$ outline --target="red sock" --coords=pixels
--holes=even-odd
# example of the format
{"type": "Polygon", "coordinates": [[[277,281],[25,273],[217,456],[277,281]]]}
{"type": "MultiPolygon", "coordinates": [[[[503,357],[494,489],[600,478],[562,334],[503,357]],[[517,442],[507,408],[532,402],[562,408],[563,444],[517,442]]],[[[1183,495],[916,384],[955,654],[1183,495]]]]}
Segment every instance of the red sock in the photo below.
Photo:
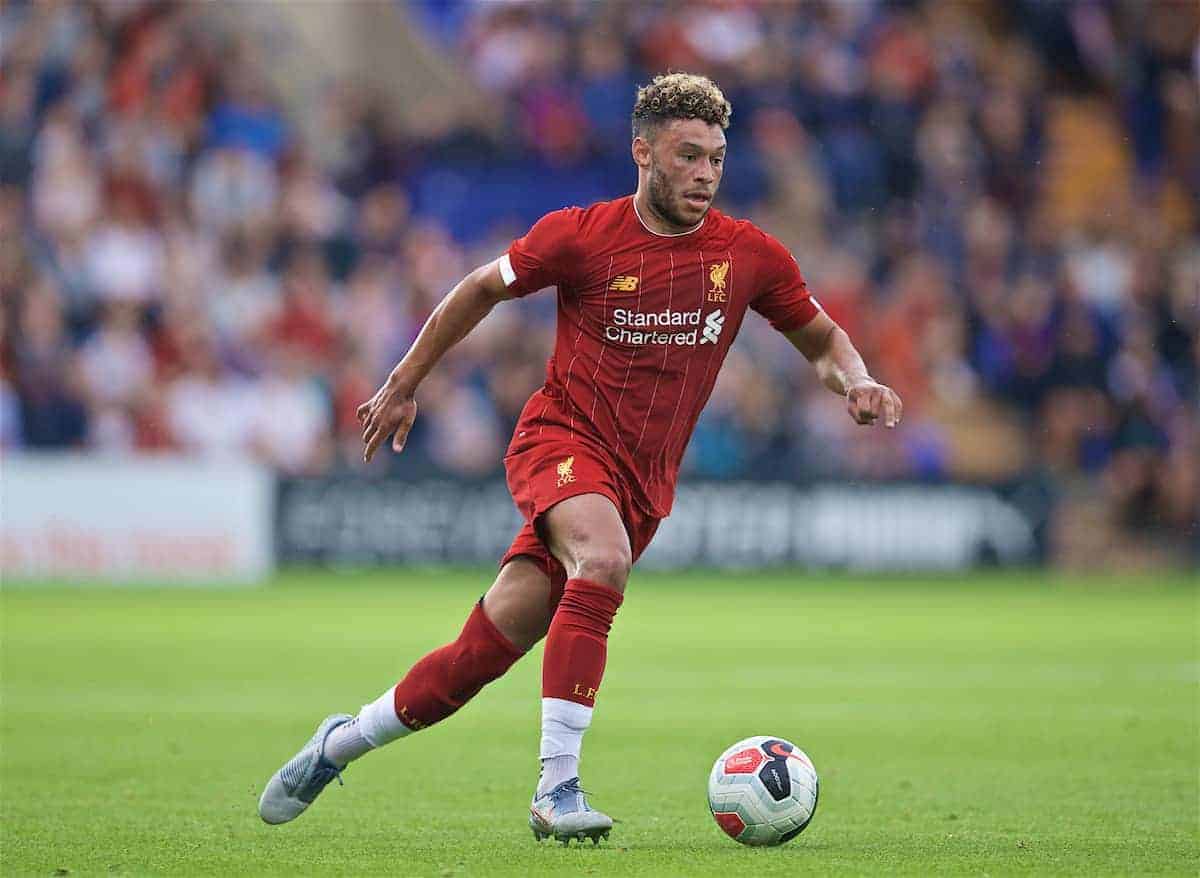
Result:
{"type": "Polygon", "coordinates": [[[419,730],[445,719],[456,711],[479,692],[485,685],[501,676],[523,655],[495,626],[484,613],[481,602],[476,604],[457,639],[420,659],[394,689],[394,703],[397,716],[404,725],[413,730],[419,730]]]}
{"type": "Polygon", "coordinates": [[[603,584],[581,579],[571,579],[567,583],[547,636],[543,662],[543,697],[563,699],[592,707],[602,678],[605,666],[607,637],[614,617],[623,599],[622,593],[603,584]]]}

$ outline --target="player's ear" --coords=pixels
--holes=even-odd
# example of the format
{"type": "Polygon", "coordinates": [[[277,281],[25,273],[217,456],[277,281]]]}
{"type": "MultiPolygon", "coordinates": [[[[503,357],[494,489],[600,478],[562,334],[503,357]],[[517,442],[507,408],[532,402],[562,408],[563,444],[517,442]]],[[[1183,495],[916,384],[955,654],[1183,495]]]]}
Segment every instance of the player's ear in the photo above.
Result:
{"type": "Polygon", "coordinates": [[[635,164],[640,168],[650,168],[651,156],[652,149],[648,140],[640,134],[634,138],[632,145],[632,154],[635,164]]]}

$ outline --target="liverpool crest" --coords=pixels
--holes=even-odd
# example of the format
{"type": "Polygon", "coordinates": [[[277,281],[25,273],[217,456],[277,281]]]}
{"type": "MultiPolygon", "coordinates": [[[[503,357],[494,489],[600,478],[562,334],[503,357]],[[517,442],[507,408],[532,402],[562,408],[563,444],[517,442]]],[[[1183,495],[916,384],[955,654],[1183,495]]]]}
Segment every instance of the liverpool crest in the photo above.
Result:
{"type": "Polygon", "coordinates": [[[730,267],[729,261],[725,261],[710,268],[709,277],[712,286],[708,292],[707,300],[711,302],[723,302],[727,301],[726,289],[727,277],[730,267]]]}
{"type": "Polygon", "coordinates": [[[574,455],[569,457],[557,464],[557,487],[562,487],[576,480],[573,470],[574,455]]]}

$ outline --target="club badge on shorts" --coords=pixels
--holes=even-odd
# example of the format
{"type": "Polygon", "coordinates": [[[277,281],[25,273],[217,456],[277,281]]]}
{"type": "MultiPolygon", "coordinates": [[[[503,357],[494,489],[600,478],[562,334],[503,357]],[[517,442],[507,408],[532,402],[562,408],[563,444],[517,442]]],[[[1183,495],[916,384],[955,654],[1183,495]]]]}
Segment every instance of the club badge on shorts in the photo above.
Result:
{"type": "Polygon", "coordinates": [[[573,471],[574,456],[570,456],[557,464],[557,487],[562,488],[564,485],[577,481],[573,471]]]}

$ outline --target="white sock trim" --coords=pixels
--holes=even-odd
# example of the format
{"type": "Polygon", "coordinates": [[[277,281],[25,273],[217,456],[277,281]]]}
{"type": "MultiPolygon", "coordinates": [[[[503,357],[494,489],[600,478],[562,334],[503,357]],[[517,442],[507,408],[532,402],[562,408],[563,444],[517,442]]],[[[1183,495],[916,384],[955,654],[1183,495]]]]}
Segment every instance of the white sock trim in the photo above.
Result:
{"type": "Polygon", "coordinates": [[[590,725],[594,709],[568,700],[547,697],[542,699],[542,733],[539,757],[543,760],[559,756],[569,756],[579,759],[583,736],[590,725]]]}
{"type": "Polygon", "coordinates": [[[374,747],[379,747],[410,734],[413,730],[402,723],[396,714],[394,698],[395,687],[391,687],[373,702],[363,705],[358,718],[362,736],[374,747]]]}
{"type": "Polygon", "coordinates": [[[374,748],[362,733],[362,721],[356,718],[336,727],[326,738],[324,744],[324,756],[336,765],[343,767],[374,748]]]}
{"type": "Polygon", "coordinates": [[[542,765],[536,795],[541,796],[555,787],[579,774],[579,761],[576,757],[563,755],[542,760],[542,765]]]}

